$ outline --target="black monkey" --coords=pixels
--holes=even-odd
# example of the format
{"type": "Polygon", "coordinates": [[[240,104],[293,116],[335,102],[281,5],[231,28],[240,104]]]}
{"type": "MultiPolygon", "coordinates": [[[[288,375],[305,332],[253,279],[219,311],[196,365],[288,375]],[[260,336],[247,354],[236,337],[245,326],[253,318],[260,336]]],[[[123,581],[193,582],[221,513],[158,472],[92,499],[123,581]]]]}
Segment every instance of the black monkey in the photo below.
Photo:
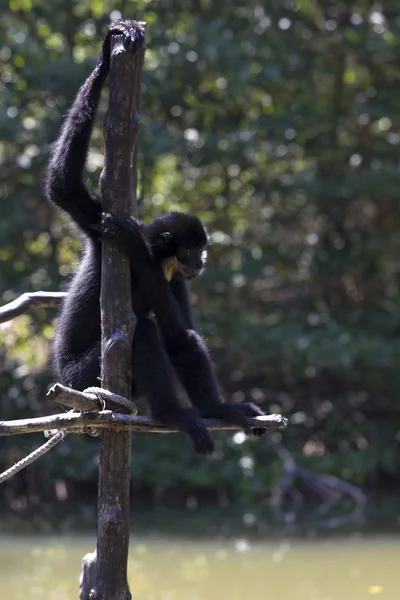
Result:
{"type": "Polygon", "coordinates": [[[101,237],[110,235],[124,246],[130,257],[132,289],[132,306],[137,318],[133,347],[133,366],[134,392],[138,390],[147,397],[153,417],[167,425],[176,427],[190,436],[198,453],[207,454],[213,452],[213,441],[198,416],[220,418],[250,431],[248,417],[264,414],[256,405],[222,403],[205,344],[193,327],[185,281],[199,274],[203,267],[203,255],[208,239],[201,221],[193,216],[177,213],[168,213],[147,224],[129,220],[120,222],[102,213],[99,198],[88,190],[83,181],[83,171],[101,90],[109,70],[110,40],[113,34],[123,34],[127,48],[134,48],[143,34],[129,22],[118,21],[109,25],[100,57],[93,72],[81,87],[62,127],[47,169],[46,194],[48,199],[71,216],[83,233],[84,251],[80,264],[73,278],[59,318],[54,346],[55,374],[60,382],[79,390],[98,384],[100,373],[100,350],[101,330],[100,319],[101,237]],[[195,408],[182,408],[177,401],[173,367],[195,408]],[[149,315],[152,310],[155,315],[162,339],[149,315]]]}

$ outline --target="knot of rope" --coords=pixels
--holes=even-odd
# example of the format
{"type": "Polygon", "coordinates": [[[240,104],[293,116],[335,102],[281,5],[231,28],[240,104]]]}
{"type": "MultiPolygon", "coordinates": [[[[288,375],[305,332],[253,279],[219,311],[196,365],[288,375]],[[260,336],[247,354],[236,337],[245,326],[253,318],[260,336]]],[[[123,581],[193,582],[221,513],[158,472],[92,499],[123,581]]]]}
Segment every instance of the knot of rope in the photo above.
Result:
{"type": "Polygon", "coordinates": [[[102,406],[102,410],[106,410],[106,401],[109,400],[121,406],[127,410],[130,414],[135,415],[138,413],[138,409],[134,403],[126,398],[120,395],[105,389],[97,387],[92,386],[85,389],[83,393],[91,393],[97,396],[102,406]]]}

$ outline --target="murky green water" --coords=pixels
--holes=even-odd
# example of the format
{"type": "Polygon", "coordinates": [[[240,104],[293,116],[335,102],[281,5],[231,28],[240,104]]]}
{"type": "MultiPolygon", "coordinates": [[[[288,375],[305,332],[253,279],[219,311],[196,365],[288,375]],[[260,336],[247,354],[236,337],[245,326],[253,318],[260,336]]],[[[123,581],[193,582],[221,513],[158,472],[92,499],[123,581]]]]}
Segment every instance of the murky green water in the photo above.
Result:
{"type": "MultiPolygon", "coordinates": [[[[313,541],[290,540],[257,542],[253,544],[244,540],[199,542],[176,539],[132,539],[129,564],[129,581],[134,600],[303,600],[360,600],[375,597],[384,600],[400,600],[400,537],[352,537],[313,541]]],[[[86,536],[11,537],[0,536],[0,598],[6,600],[76,600],[78,596],[78,583],[81,561],[84,554],[94,549],[94,538],[86,536]]]]}

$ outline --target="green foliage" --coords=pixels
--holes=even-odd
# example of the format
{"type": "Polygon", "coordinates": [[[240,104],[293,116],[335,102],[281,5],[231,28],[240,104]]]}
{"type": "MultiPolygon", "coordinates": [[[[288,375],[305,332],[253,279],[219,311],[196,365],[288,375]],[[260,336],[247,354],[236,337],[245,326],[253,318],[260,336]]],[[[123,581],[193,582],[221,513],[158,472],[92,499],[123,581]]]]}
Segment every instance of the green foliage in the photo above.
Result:
{"type": "MultiPolygon", "coordinates": [[[[93,67],[111,10],[148,21],[148,48],[145,64],[140,155],[140,214],[147,219],[169,209],[191,210],[207,222],[213,241],[206,275],[193,285],[193,301],[199,326],[208,340],[227,398],[253,398],[269,410],[281,410],[293,418],[284,440],[297,459],[318,471],[336,474],[362,485],[385,474],[397,482],[400,431],[397,392],[399,385],[399,193],[399,62],[400,22],[395,4],[385,12],[368,2],[258,2],[212,3],[207,0],[175,2],[85,0],[80,2],[10,0],[8,7],[0,9],[0,295],[3,303],[25,290],[62,289],[80,250],[71,230],[44,201],[41,190],[45,161],[63,114],[80,84],[93,67]]],[[[218,490],[237,500],[265,498],[279,475],[279,461],[262,442],[233,443],[232,436],[221,437],[219,454],[211,461],[198,460],[179,437],[134,436],[133,485],[154,495],[218,490]],[[240,465],[252,463],[252,477],[240,465]]],[[[50,380],[49,351],[53,312],[38,311],[0,328],[0,377],[2,418],[14,418],[45,413],[45,384],[50,380]]],[[[72,482],[96,481],[96,442],[79,438],[67,442],[29,469],[40,481],[65,476],[72,482]]],[[[102,163],[103,141],[99,118],[89,159],[88,177],[96,186],[102,163]]],[[[31,447],[32,440],[2,439],[2,467],[10,463],[19,449],[31,447]]]]}

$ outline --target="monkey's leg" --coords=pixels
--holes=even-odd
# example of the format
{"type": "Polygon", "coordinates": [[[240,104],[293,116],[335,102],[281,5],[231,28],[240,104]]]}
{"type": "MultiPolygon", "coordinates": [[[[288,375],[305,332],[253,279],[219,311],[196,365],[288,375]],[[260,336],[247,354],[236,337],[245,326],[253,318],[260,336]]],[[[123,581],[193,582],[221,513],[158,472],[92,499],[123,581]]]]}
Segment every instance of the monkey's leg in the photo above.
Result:
{"type": "MultiPolygon", "coordinates": [[[[215,418],[221,419],[241,427],[249,434],[253,433],[249,424],[249,417],[259,416],[265,414],[259,407],[251,403],[236,404],[232,403],[223,403],[216,378],[213,370],[206,345],[199,334],[193,330],[181,330],[178,334],[174,331],[169,332],[164,328],[163,332],[165,341],[166,350],[171,361],[178,374],[180,380],[194,406],[199,410],[202,417],[215,418]]],[[[254,431],[254,435],[259,435],[259,431],[254,431]]]]}
{"type": "Polygon", "coordinates": [[[165,349],[193,405],[200,410],[201,416],[219,418],[243,428],[246,432],[259,435],[259,431],[251,430],[248,418],[264,414],[257,406],[249,403],[240,405],[222,403],[221,397],[206,346],[201,337],[190,327],[191,323],[190,309],[187,294],[183,286],[176,283],[173,287],[175,294],[171,292],[171,287],[165,279],[162,269],[152,258],[142,236],[138,223],[133,220],[124,221],[103,213],[102,224],[102,234],[108,237],[112,236],[118,244],[122,244],[136,269],[150,299],[159,329],[165,342],[165,349]]]}
{"type": "Polygon", "coordinates": [[[100,367],[101,345],[100,340],[89,348],[85,353],[74,356],[63,354],[63,348],[58,346],[55,350],[55,366],[56,376],[62,384],[82,392],[87,387],[100,385],[100,367]]]}
{"type": "Polygon", "coordinates": [[[137,322],[133,344],[133,377],[140,390],[147,398],[153,418],[168,426],[176,428],[190,436],[197,453],[207,455],[213,452],[214,446],[209,433],[200,421],[199,412],[195,409],[181,407],[177,399],[173,372],[166,353],[159,338],[156,326],[152,321],[146,318],[140,317],[137,322]]]}

